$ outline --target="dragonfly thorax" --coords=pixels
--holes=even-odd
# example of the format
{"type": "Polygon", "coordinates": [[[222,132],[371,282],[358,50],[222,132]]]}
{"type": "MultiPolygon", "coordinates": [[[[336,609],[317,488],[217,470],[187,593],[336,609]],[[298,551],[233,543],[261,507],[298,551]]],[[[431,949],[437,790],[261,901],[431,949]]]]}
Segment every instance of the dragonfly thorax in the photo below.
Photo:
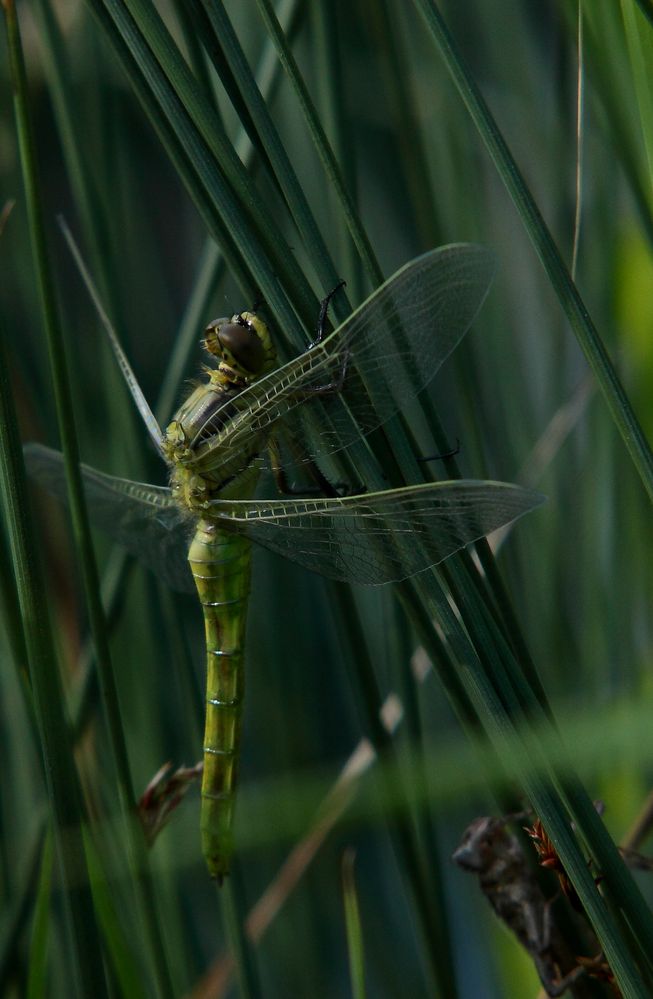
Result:
{"type": "Polygon", "coordinates": [[[245,387],[250,382],[259,378],[274,366],[276,357],[267,325],[254,313],[245,312],[231,316],[231,319],[223,318],[212,321],[205,329],[204,346],[208,353],[219,359],[218,371],[210,374],[214,381],[245,387]]]}
{"type": "Polygon", "coordinates": [[[192,512],[199,513],[206,510],[213,495],[210,484],[203,477],[180,466],[176,466],[173,471],[171,479],[171,490],[174,498],[178,505],[192,512]]]}
{"type": "MultiPolygon", "coordinates": [[[[221,361],[219,370],[204,368],[209,382],[195,386],[166,429],[162,442],[162,451],[171,468],[171,486],[177,505],[194,512],[202,512],[214,498],[230,495],[249,495],[250,479],[257,476],[260,465],[258,457],[266,444],[267,436],[250,428],[244,441],[229,455],[221,446],[221,437],[229,432],[230,423],[241,415],[237,405],[238,397],[259,375],[250,374],[246,379],[232,368],[234,351],[247,358],[247,363],[254,366],[254,352],[243,348],[243,337],[255,336],[259,343],[268,342],[264,360],[260,354],[256,363],[267,367],[270,347],[268,330],[259,320],[253,329],[225,320],[211,324],[213,338],[209,342],[215,353],[223,352],[231,362],[221,361]],[[232,344],[228,352],[221,337],[226,328],[225,342],[232,344]],[[228,330],[233,324],[235,331],[228,330]]],[[[251,314],[245,313],[243,317],[249,322],[251,314]]]]}
{"type": "Polygon", "coordinates": [[[168,426],[165,431],[162,442],[162,446],[163,452],[167,460],[173,465],[182,464],[190,459],[192,455],[187,435],[181,422],[175,419],[168,426]]]}

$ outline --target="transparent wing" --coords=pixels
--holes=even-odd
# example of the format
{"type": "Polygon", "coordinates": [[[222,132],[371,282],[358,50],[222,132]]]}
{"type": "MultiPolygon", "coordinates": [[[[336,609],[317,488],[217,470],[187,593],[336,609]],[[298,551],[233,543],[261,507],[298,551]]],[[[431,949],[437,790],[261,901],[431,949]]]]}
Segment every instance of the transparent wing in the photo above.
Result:
{"type": "MultiPolygon", "coordinates": [[[[111,476],[83,464],[81,468],[90,517],[93,523],[145,564],[172,588],[186,592],[196,592],[186,559],[189,528],[193,524],[174,503],[169,489],[111,476]]],[[[26,464],[29,475],[51,494],[64,503],[68,501],[62,453],[37,444],[28,444],[24,450],[26,464]]]]}
{"type": "Polygon", "coordinates": [[[202,427],[193,444],[215,454],[216,466],[228,462],[232,470],[240,455],[249,453],[246,448],[252,434],[266,429],[298,407],[302,407],[294,414],[303,440],[311,439],[311,454],[318,457],[345,448],[389,419],[412,396],[422,390],[467,331],[485,297],[494,271],[493,257],[486,248],[469,244],[456,244],[431,251],[404,266],[357,309],[335,332],[295,359],[248,387],[202,427]],[[309,412],[316,408],[305,404],[312,399],[321,401],[317,430],[309,412]]]}
{"type": "Polygon", "coordinates": [[[439,563],[458,550],[538,506],[545,499],[542,495],[508,483],[471,480],[462,480],[430,484],[342,498],[308,499],[290,503],[278,501],[213,501],[209,513],[225,528],[243,533],[252,540],[314,571],[330,578],[371,585],[400,580],[439,563]]]}
{"type": "MultiPolygon", "coordinates": [[[[539,494],[508,483],[464,480],[423,485],[343,498],[306,499],[289,501],[215,500],[206,512],[223,528],[237,532],[311,570],[331,578],[371,585],[403,579],[438,563],[466,545],[537,507],[545,498],[539,494]]],[[[92,520],[175,589],[194,593],[192,577],[186,561],[189,520],[174,504],[169,489],[109,476],[83,464],[82,474],[92,520]]],[[[24,449],[28,473],[55,497],[67,502],[62,454],[33,443],[24,449]]]]}

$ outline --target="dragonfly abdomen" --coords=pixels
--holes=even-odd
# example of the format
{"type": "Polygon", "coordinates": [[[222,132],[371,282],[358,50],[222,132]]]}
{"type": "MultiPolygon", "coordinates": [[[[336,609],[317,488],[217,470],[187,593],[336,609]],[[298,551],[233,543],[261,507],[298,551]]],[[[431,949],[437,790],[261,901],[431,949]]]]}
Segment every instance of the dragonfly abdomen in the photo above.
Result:
{"type": "Polygon", "coordinates": [[[243,662],[247,604],[250,582],[250,542],[242,537],[222,531],[211,521],[202,519],[199,523],[190,547],[188,558],[204,613],[207,663],[206,713],[201,813],[202,848],[211,876],[221,880],[228,873],[233,849],[232,830],[238,767],[244,679],[243,662]]]}

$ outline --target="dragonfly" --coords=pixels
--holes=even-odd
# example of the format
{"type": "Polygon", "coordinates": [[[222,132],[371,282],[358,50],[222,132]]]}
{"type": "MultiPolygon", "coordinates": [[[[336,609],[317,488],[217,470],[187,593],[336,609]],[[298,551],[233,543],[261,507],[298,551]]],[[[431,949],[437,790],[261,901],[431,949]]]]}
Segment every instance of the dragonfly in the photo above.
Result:
{"type": "MultiPolygon", "coordinates": [[[[330,295],[323,301],[316,340],[294,359],[278,367],[270,329],[257,313],[246,311],[209,323],[202,343],[209,357],[202,383],[193,388],[163,432],[159,429],[129,369],[128,383],[168,470],[169,485],[161,486],[115,477],[84,465],[82,471],[90,514],[96,523],[176,589],[195,589],[204,615],[207,682],[200,825],[202,850],[210,875],[221,883],[229,871],[234,851],[234,815],[242,721],[245,636],[253,542],[328,578],[371,586],[398,581],[435,566],[455,552],[538,506],[543,496],[514,484],[479,480],[440,481],[370,492],[322,488],[322,495],[297,495],[288,483],[288,471],[303,453],[323,486],[329,480],[318,469],[387,422],[426,386],[469,328],[488,291],[495,265],[489,249],[471,244],[454,244],[428,252],[403,266],[330,334],[325,330],[330,295]],[[277,497],[257,499],[255,492],[266,461],[275,475],[277,497]]],[[[62,454],[34,443],[26,451],[29,473],[54,495],[66,500],[62,454]]]]}

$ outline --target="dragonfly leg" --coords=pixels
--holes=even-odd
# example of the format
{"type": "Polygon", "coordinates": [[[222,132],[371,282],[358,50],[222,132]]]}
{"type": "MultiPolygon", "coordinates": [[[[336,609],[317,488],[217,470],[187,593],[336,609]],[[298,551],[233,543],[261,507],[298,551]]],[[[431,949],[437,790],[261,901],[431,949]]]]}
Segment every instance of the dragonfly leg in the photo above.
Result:
{"type": "MultiPolygon", "coordinates": [[[[290,394],[291,397],[305,400],[317,396],[333,394],[341,392],[343,387],[347,372],[349,357],[349,351],[343,351],[342,356],[342,363],[339,371],[337,377],[330,382],[321,385],[309,386],[299,392],[290,394]]],[[[307,353],[315,346],[315,342],[307,348],[307,353]]]]}
{"type": "Polygon", "coordinates": [[[278,441],[272,436],[268,442],[267,446],[270,464],[277,488],[280,494],[285,495],[325,495],[330,496],[337,495],[333,487],[314,462],[309,459],[304,463],[309,466],[311,476],[316,480],[316,487],[297,488],[290,483],[282,465],[281,454],[278,441]]]}
{"type": "Polygon", "coordinates": [[[320,495],[330,497],[340,497],[354,495],[367,491],[363,485],[352,487],[345,483],[332,483],[322,472],[316,463],[311,459],[306,459],[302,462],[317,485],[299,488],[290,484],[282,464],[278,441],[274,438],[270,438],[267,445],[271,469],[273,474],[278,491],[283,495],[301,495],[305,496],[320,495]]]}
{"type": "Polygon", "coordinates": [[[432,455],[417,458],[417,462],[426,462],[434,460],[443,460],[454,457],[460,453],[461,448],[459,439],[457,437],[455,447],[448,450],[448,451],[432,455]]]}
{"type": "Polygon", "coordinates": [[[318,319],[316,334],[316,339],[310,344],[308,350],[320,343],[324,338],[326,330],[326,324],[329,304],[335,293],[342,287],[346,285],[346,281],[341,280],[327,295],[321,302],[320,311],[318,319]]]}

